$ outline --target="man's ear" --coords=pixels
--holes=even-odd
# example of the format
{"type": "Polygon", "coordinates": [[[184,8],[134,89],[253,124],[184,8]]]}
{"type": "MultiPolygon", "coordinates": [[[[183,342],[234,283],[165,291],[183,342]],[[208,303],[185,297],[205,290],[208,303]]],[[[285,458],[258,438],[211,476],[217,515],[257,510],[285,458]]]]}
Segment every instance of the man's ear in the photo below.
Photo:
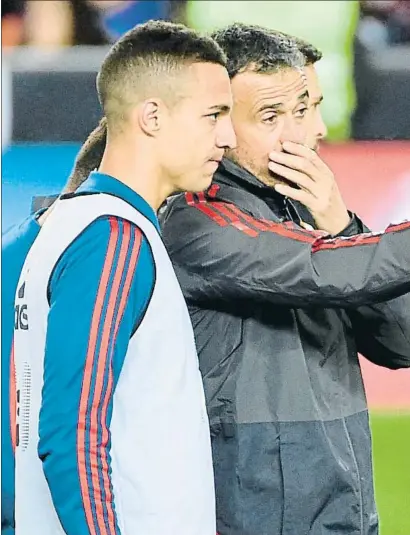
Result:
{"type": "Polygon", "coordinates": [[[152,137],[156,136],[161,129],[163,116],[165,109],[164,103],[159,99],[150,99],[145,101],[135,110],[136,116],[135,118],[138,122],[139,126],[143,132],[152,137]]]}

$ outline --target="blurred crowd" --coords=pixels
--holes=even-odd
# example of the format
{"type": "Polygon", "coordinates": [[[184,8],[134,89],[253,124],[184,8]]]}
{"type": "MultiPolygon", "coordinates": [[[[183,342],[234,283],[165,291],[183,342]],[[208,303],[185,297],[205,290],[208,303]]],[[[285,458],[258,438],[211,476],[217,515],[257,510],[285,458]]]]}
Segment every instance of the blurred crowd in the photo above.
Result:
{"type": "Polygon", "coordinates": [[[406,88],[410,86],[410,0],[264,0],[63,0],[2,0],[2,48],[11,50],[23,44],[39,49],[56,50],[79,45],[106,45],[114,41],[131,27],[150,19],[162,19],[182,22],[199,30],[210,31],[233,22],[256,24],[286,32],[311,42],[323,52],[323,58],[318,65],[318,71],[325,96],[322,109],[330,140],[359,139],[410,139],[410,106],[406,88]]]}
{"type": "MultiPolygon", "coordinates": [[[[113,41],[135,24],[151,19],[162,19],[186,22],[196,25],[198,15],[205,20],[199,24],[206,26],[214,21],[214,9],[224,2],[173,0],[2,0],[2,48],[24,44],[41,47],[47,46],[94,45],[106,44],[113,41]],[[208,24],[206,15],[207,11],[211,12],[208,24]],[[214,8],[209,9],[211,3],[215,4],[214,8]]],[[[360,0],[358,4],[359,12],[358,34],[370,46],[391,46],[410,42],[410,2],[406,0],[360,0]]],[[[256,2],[239,1],[230,3],[229,15],[238,15],[237,7],[240,11],[239,16],[256,22],[258,18],[266,20],[265,14],[270,14],[269,20],[281,19],[279,5],[284,2],[256,2]],[[267,4],[262,8],[255,8],[255,4],[267,4]]],[[[309,20],[303,19],[303,24],[309,26],[309,20]]],[[[226,18],[222,7],[222,19],[226,18]]]]}
{"type": "Polygon", "coordinates": [[[177,20],[184,3],[179,1],[155,0],[141,1],[123,0],[2,0],[2,46],[13,46],[22,44],[39,47],[52,47],[78,45],[98,45],[110,43],[136,24],[152,19],[177,20]]]}
{"type": "Polygon", "coordinates": [[[362,40],[372,47],[391,46],[410,42],[410,2],[407,0],[361,0],[361,20],[358,29],[358,33],[362,40]]]}

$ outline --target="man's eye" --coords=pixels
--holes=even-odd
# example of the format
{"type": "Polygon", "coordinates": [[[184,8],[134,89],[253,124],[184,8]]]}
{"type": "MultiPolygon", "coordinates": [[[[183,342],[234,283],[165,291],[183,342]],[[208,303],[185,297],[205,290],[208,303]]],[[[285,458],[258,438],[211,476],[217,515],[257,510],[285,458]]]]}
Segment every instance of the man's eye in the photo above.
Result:
{"type": "Polygon", "coordinates": [[[276,114],[271,113],[262,117],[262,121],[268,123],[275,123],[277,119],[278,115],[276,114]]]}
{"type": "Polygon", "coordinates": [[[209,117],[212,123],[216,123],[219,117],[220,113],[221,112],[216,112],[211,114],[210,114],[206,117],[209,117]]]}
{"type": "Polygon", "coordinates": [[[298,117],[304,117],[309,109],[305,106],[302,107],[296,110],[295,115],[298,117]]]}

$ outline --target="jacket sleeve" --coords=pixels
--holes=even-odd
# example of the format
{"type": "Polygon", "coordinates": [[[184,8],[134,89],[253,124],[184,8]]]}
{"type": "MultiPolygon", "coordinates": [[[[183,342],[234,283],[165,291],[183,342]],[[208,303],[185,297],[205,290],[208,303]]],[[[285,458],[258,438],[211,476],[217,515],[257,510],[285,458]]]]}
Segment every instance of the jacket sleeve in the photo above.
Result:
{"type": "Polygon", "coordinates": [[[146,308],[154,279],[152,254],[140,230],[132,223],[112,217],[104,217],[94,222],[70,245],[58,262],[49,283],[49,296],[50,308],[47,327],[44,366],[44,381],[40,414],[38,451],[56,512],[67,535],[81,535],[102,534],[120,535],[116,509],[116,498],[112,482],[111,459],[111,420],[114,396],[128,348],[129,340],[146,308]]]}
{"type": "Polygon", "coordinates": [[[323,233],[305,231],[291,223],[283,224],[254,219],[233,205],[220,202],[195,202],[187,194],[186,199],[181,196],[174,200],[162,216],[164,239],[188,303],[202,305],[217,301],[231,302],[252,301],[295,307],[317,306],[342,308],[353,307],[384,301],[410,291],[410,222],[391,226],[382,234],[366,234],[349,238],[325,238],[323,233]]]}
{"type": "MultiPolygon", "coordinates": [[[[410,293],[383,303],[360,307],[347,311],[351,320],[358,349],[361,354],[375,364],[392,369],[406,368],[410,367],[410,293]]],[[[348,236],[370,232],[357,216],[354,216],[351,224],[342,234],[348,236]]]]}

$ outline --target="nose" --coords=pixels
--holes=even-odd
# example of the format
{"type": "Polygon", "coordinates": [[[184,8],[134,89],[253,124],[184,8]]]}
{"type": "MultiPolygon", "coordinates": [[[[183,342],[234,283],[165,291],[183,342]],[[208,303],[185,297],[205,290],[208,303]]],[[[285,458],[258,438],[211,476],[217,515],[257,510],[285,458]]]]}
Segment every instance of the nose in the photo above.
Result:
{"type": "Polygon", "coordinates": [[[304,144],[306,139],[307,134],[307,130],[306,125],[303,125],[304,121],[296,121],[294,117],[291,115],[286,117],[284,123],[283,128],[281,132],[280,138],[281,144],[285,141],[292,141],[292,142],[304,144]]]}
{"type": "Polygon", "coordinates": [[[232,149],[236,148],[236,136],[230,116],[225,116],[219,121],[216,139],[216,144],[218,148],[228,149],[232,149]]]}
{"type": "Polygon", "coordinates": [[[324,139],[327,135],[328,132],[327,127],[324,121],[321,113],[319,109],[317,110],[316,125],[316,136],[318,140],[324,139]]]}

